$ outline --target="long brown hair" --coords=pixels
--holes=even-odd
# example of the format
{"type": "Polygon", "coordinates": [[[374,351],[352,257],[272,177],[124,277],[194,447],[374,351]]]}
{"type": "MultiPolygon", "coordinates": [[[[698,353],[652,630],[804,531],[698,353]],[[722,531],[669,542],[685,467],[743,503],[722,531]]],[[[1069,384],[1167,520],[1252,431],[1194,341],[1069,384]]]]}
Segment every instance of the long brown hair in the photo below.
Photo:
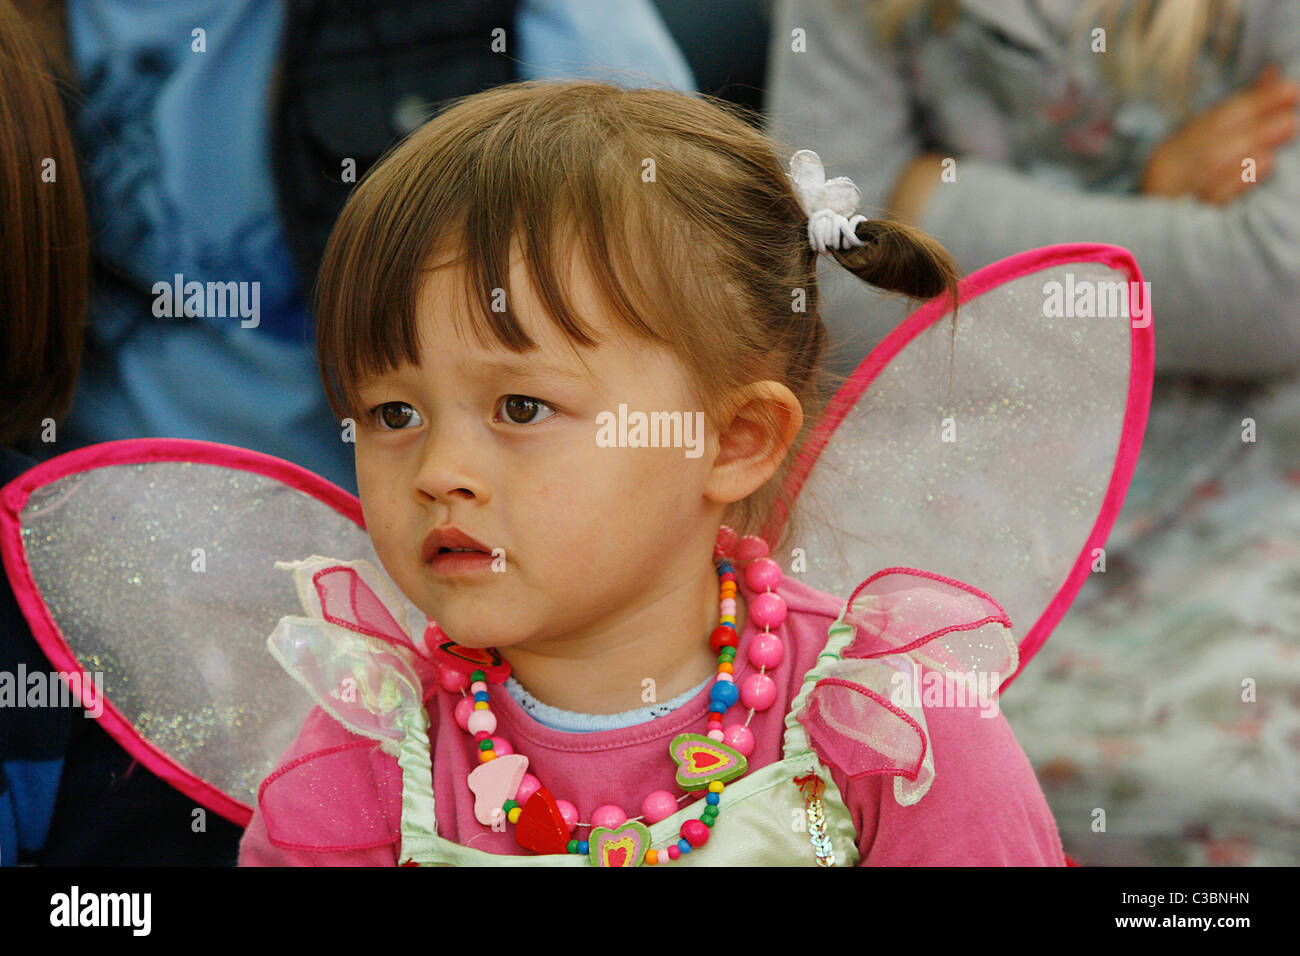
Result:
{"type": "Polygon", "coordinates": [[[85,212],[74,148],[52,67],[34,31],[7,0],[0,0],[0,254],[4,263],[0,279],[0,446],[32,438],[45,418],[59,418],[71,401],[83,345],[89,258],[85,212]]]}
{"type": "MultiPolygon", "coordinates": [[[[775,380],[788,386],[805,408],[805,435],[826,401],[818,373],[828,334],[819,314],[815,253],[808,244],[807,219],[770,141],[732,105],[709,97],[577,81],[513,83],[460,99],[406,139],[359,183],[334,228],[319,274],[316,307],[319,361],[332,407],[342,416],[358,412],[356,385],[363,377],[418,360],[416,298],[420,275],[437,252],[457,255],[466,268],[465,302],[476,310],[475,335],[519,353],[533,346],[511,310],[492,311],[493,289],[508,289],[511,245],[518,242],[533,286],[557,327],[579,346],[596,345],[596,334],[570,304],[563,279],[568,253],[576,248],[595,277],[611,314],[639,337],[670,347],[689,371],[702,407],[718,424],[728,391],[754,381],[775,380]]],[[[860,223],[858,233],[869,245],[836,257],[869,283],[922,298],[955,290],[955,271],[941,247],[904,223],[860,223]]],[[[774,501],[792,453],[767,487],[733,509],[726,519],[740,530],[756,530],[774,501]]]]}

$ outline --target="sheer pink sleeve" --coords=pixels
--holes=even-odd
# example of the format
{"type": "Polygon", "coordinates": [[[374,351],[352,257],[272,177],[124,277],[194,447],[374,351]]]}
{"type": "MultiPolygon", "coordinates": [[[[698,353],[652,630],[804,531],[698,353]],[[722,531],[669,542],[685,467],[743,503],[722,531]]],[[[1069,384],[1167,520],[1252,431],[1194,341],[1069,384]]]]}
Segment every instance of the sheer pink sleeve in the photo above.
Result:
{"type": "Polygon", "coordinates": [[[312,711],[299,736],[272,774],[261,783],[252,819],[240,844],[239,866],[395,866],[400,835],[401,777],[395,759],[384,753],[374,741],[348,731],[318,707],[312,711]]]}

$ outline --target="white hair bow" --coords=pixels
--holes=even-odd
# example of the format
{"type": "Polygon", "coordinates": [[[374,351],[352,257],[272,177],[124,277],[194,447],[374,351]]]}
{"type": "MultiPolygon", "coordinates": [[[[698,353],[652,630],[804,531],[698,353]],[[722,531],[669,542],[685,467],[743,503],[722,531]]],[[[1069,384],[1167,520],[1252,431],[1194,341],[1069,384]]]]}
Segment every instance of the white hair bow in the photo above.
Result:
{"type": "Polygon", "coordinates": [[[790,174],[796,194],[803,209],[809,215],[808,232],[810,245],[817,253],[824,253],[829,249],[846,249],[867,244],[855,235],[858,222],[868,221],[866,216],[853,214],[860,200],[860,191],[850,179],[842,176],[826,181],[822,160],[815,151],[803,149],[796,152],[790,160],[790,174]]]}

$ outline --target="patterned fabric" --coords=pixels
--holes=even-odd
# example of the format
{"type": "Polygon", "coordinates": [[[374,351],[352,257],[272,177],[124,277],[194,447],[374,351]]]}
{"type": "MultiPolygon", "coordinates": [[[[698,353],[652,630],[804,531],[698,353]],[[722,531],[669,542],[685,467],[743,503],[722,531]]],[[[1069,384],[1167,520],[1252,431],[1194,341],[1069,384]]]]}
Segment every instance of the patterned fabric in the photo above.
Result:
{"type": "Polygon", "coordinates": [[[1094,573],[1040,655],[1004,697],[1003,708],[1038,773],[1069,854],[1084,865],[1295,865],[1300,855],[1300,602],[1300,378],[1258,388],[1158,381],[1145,445],[1124,510],[1106,548],[1104,573],[1094,573]],[[1096,810],[1105,810],[1104,833],[1096,810]]]}

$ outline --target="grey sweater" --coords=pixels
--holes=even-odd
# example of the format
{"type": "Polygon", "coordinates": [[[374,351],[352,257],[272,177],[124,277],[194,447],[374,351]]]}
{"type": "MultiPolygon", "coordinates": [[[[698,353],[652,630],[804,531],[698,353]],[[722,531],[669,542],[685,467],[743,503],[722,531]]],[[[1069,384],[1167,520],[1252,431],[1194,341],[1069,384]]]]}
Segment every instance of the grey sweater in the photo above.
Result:
{"type": "MultiPolygon", "coordinates": [[[[956,157],[956,179],[936,186],[918,224],[948,246],[964,273],[1025,249],[1060,242],[1099,241],[1130,248],[1152,289],[1158,371],[1195,371],[1231,377],[1265,377],[1300,368],[1300,136],[1278,151],[1274,174],[1226,205],[1142,197],[1135,190],[1147,157],[1180,120],[1150,100],[1120,100],[1101,77],[1088,35],[1070,29],[1079,0],[965,0],[957,23],[940,33],[910,24],[894,48],[882,49],[864,12],[867,0],[775,0],[769,64],[769,130],[788,151],[810,147],[822,156],[828,177],[847,174],[862,189],[864,214],[879,214],[907,161],[922,151],[956,157]],[[807,52],[794,51],[799,28],[807,52]]],[[[1238,46],[1224,63],[1205,55],[1188,116],[1252,81],[1268,62],[1277,62],[1288,77],[1300,78],[1300,1],[1246,0],[1238,46]]],[[[904,304],[883,304],[865,285],[823,257],[824,314],[840,351],[837,369],[846,370],[904,315],[904,304]]]]}

